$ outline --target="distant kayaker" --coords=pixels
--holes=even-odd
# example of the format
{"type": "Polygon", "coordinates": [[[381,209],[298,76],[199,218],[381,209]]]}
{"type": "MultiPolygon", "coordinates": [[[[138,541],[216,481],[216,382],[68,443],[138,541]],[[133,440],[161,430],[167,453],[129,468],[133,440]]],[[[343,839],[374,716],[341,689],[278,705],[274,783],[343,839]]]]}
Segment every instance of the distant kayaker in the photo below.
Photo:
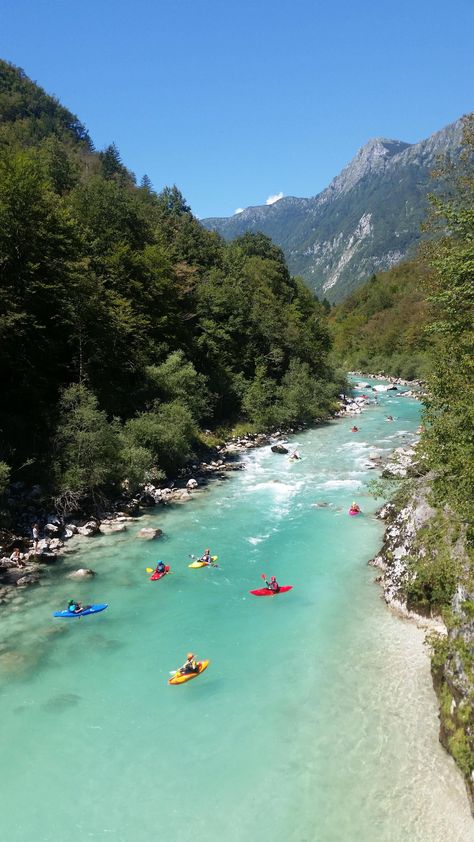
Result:
{"type": "Polygon", "coordinates": [[[360,513],[360,509],[359,505],[355,502],[354,501],[351,505],[351,507],[350,511],[353,513],[360,513]]]}
{"type": "Polygon", "coordinates": [[[294,460],[298,460],[301,458],[297,450],[295,450],[289,457],[289,459],[294,460]]]}
{"type": "Polygon", "coordinates": [[[387,415],[385,420],[392,421],[394,420],[392,415],[387,415]]]}
{"type": "Polygon", "coordinates": [[[358,428],[355,426],[353,426],[351,430],[351,432],[358,432],[358,428]]]}
{"type": "Polygon", "coordinates": [[[198,560],[206,564],[211,564],[212,562],[210,550],[208,547],[204,552],[203,556],[201,556],[198,560]]]}
{"type": "Polygon", "coordinates": [[[270,582],[266,581],[267,588],[271,590],[276,593],[280,592],[280,587],[277,581],[275,576],[271,576],[270,582]]]}
{"type": "Polygon", "coordinates": [[[186,661],[180,669],[179,671],[182,675],[191,673],[199,672],[199,666],[197,662],[193,653],[189,651],[186,661]]]}

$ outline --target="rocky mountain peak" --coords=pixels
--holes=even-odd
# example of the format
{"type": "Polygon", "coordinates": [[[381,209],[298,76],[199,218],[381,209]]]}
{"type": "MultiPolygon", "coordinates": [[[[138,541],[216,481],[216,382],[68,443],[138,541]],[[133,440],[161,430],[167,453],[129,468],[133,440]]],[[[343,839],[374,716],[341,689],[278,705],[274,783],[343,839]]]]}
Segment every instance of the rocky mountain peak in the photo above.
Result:
{"type": "Polygon", "coordinates": [[[321,203],[349,191],[367,174],[383,170],[393,157],[408,148],[411,144],[400,141],[381,137],[371,138],[360,150],[352,160],[318,197],[321,203]]]}

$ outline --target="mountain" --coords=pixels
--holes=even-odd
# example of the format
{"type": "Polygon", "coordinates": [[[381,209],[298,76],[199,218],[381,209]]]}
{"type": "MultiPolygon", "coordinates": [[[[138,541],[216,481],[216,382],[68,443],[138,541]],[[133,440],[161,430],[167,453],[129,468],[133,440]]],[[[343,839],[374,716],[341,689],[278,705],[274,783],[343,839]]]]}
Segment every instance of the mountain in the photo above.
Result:
{"type": "Polygon", "coordinates": [[[291,272],[301,276],[318,295],[332,301],[339,301],[355,289],[373,273],[388,269],[410,255],[420,238],[420,226],[426,214],[427,193],[433,190],[430,175],[441,155],[457,156],[459,150],[462,128],[460,119],[426,139],[414,144],[383,138],[374,138],[367,143],[323,192],[311,198],[285,197],[271,205],[250,207],[229,218],[210,218],[202,220],[203,225],[230,240],[248,231],[260,231],[268,235],[283,249],[291,272]]]}

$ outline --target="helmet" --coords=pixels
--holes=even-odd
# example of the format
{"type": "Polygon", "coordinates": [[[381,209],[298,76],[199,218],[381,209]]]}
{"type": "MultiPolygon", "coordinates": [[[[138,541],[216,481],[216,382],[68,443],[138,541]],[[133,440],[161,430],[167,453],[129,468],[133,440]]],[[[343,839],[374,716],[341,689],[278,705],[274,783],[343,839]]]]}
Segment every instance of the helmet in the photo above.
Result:
{"type": "Polygon", "coordinates": [[[271,581],[276,581],[276,577],[275,576],[271,576],[271,581]]]}
{"type": "Polygon", "coordinates": [[[210,549],[208,548],[206,548],[205,552],[208,553],[210,552],[210,549]]]}
{"type": "Polygon", "coordinates": [[[187,659],[189,660],[193,658],[194,658],[194,654],[192,652],[188,652],[190,653],[187,653],[187,659]]]}

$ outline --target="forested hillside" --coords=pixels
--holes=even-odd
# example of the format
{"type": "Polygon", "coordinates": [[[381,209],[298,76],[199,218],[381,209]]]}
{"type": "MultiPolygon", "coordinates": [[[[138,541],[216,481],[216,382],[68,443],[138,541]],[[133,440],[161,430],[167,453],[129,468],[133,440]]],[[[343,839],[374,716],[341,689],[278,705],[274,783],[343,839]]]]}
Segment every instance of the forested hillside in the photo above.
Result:
{"type": "Polygon", "coordinates": [[[425,377],[429,370],[429,351],[433,343],[432,336],[427,333],[428,307],[424,282],[427,270],[419,260],[403,263],[386,272],[375,275],[342,303],[331,308],[329,321],[335,354],[340,364],[347,370],[353,369],[368,372],[383,372],[389,375],[410,379],[425,377]]]}
{"type": "Polygon", "coordinates": [[[229,245],[199,224],[175,186],[155,193],[146,175],[138,186],[113,144],[98,154],[81,122],[11,65],[0,62],[0,370],[2,397],[0,412],[0,451],[2,483],[11,479],[45,481],[54,492],[81,495],[113,489],[126,478],[132,487],[150,476],[159,477],[190,458],[201,429],[243,418],[262,426],[308,420],[330,411],[337,389],[328,361],[329,337],[323,309],[302,282],[290,276],[281,251],[264,235],[245,235],[229,245]]]}

